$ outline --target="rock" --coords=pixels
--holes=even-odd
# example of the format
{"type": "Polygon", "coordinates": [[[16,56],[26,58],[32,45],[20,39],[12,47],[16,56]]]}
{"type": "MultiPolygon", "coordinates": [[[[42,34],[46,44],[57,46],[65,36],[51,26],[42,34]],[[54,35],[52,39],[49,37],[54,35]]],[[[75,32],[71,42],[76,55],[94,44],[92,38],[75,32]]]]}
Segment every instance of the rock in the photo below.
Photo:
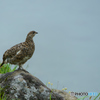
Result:
{"type": "Polygon", "coordinates": [[[4,91],[6,96],[8,97],[7,100],[13,100],[11,99],[18,100],[50,100],[50,98],[51,96],[51,100],[78,100],[76,99],[65,99],[65,96],[56,91],[54,91],[54,92],[50,89],[37,78],[36,77],[31,75],[30,73],[23,69],[19,69],[21,70],[15,70],[14,72],[10,72],[5,74],[0,75],[0,85],[2,89],[3,87],[3,91],[4,91]]]}
{"type": "Polygon", "coordinates": [[[64,98],[64,100],[77,100],[78,98],[74,96],[72,96],[68,93],[64,91],[60,90],[53,89],[53,92],[58,94],[64,98]]]}

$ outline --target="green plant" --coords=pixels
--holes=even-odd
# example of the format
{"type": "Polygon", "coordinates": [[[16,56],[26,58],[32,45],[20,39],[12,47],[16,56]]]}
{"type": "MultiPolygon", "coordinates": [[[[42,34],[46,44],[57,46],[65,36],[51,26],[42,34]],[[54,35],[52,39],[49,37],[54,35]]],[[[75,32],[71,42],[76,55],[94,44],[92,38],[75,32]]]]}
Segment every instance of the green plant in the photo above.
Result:
{"type": "Polygon", "coordinates": [[[53,91],[51,90],[50,96],[50,100],[51,100],[51,96],[53,91]]]}
{"type": "MultiPolygon", "coordinates": [[[[3,74],[7,73],[8,72],[14,72],[12,71],[16,70],[17,66],[16,66],[12,69],[11,70],[11,65],[9,64],[5,64],[1,67],[3,68],[0,68],[0,73],[3,74]]],[[[10,86],[6,86],[3,88],[0,87],[0,100],[7,100],[8,97],[5,95],[5,91],[7,87],[8,88],[10,86]]]]}
{"type": "Polygon", "coordinates": [[[77,99],[78,100],[83,100],[88,97],[90,96],[85,96],[77,99]]]}
{"type": "Polygon", "coordinates": [[[0,73],[3,74],[7,73],[8,72],[14,72],[12,71],[16,70],[17,66],[16,66],[12,69],[11,70],[11,65],[9,64],[5,64],[1,67],[3,68],[0,68],[0,73]]]}
{"type": "Polygon", "coordinates": [[[93,99],[95,100],[99,97],[100,93],[93,99]]]}
{"type": "Polygon", "coordinates": [[[5,95],[5,91],[7,87],[8,88],[10,86],[6,86],[3,88],[0,87],[0,100],[7,100],[8,97],[5,95]]]}

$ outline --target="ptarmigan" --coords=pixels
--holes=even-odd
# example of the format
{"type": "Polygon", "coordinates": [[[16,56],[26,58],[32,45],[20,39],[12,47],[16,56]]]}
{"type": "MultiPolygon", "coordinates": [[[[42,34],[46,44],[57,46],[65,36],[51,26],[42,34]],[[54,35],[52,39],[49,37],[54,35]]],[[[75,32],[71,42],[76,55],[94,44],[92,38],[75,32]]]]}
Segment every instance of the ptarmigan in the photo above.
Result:
{"type": "Polygon", "coordinates": [[[19,70],[25,62],[32,57],[33,54],[35,49],[35,45],[33,39],[33,37],[36,36],[34,35],[38,33],[34,31],[30,31],[32,32],[29,32],[26,38],[25,42],[20,43],[12,47],[6,51],[5,52],[3,55],[3,61],[1,65],[0,64],[0,68],[3,64],[8,63],[16,65],[19,65],[19,70]]]}

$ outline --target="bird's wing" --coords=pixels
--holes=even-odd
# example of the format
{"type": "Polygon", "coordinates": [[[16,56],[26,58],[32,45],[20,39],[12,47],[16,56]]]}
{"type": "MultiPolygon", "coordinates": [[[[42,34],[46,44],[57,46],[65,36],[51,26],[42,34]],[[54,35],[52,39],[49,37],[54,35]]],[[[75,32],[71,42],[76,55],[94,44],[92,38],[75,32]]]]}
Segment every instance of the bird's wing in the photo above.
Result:
{"type": "Polygon", "coordinates": [[[9,62],[13,63],[14,64],[21,62],[24,60],[27,60],[28,58],[27,54],[28,56],[28,48],[24,48],[20,50],[19,50],[14,57],[11,58],[9,62]]]}
{"type": "Polygon", "coordinates": [[[5,60],[7,58],[11,58],[16,55],[18,51],[22,49],[22,44],[24,43],[19,43],[21,44],[18,44],[12,47],[6,51],[5,52],[3,56],[3,60],[5,60]]]}

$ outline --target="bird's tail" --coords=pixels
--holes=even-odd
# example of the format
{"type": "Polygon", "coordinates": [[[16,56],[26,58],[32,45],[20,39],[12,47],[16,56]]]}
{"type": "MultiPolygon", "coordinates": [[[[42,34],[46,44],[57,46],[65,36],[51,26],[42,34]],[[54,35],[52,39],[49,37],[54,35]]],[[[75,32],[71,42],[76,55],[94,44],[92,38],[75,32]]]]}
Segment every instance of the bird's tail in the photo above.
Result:
{"type": "Polygon", "coordinates": [[[1,69],[4,63],[3,61],[0,66],[1,69]]]}

